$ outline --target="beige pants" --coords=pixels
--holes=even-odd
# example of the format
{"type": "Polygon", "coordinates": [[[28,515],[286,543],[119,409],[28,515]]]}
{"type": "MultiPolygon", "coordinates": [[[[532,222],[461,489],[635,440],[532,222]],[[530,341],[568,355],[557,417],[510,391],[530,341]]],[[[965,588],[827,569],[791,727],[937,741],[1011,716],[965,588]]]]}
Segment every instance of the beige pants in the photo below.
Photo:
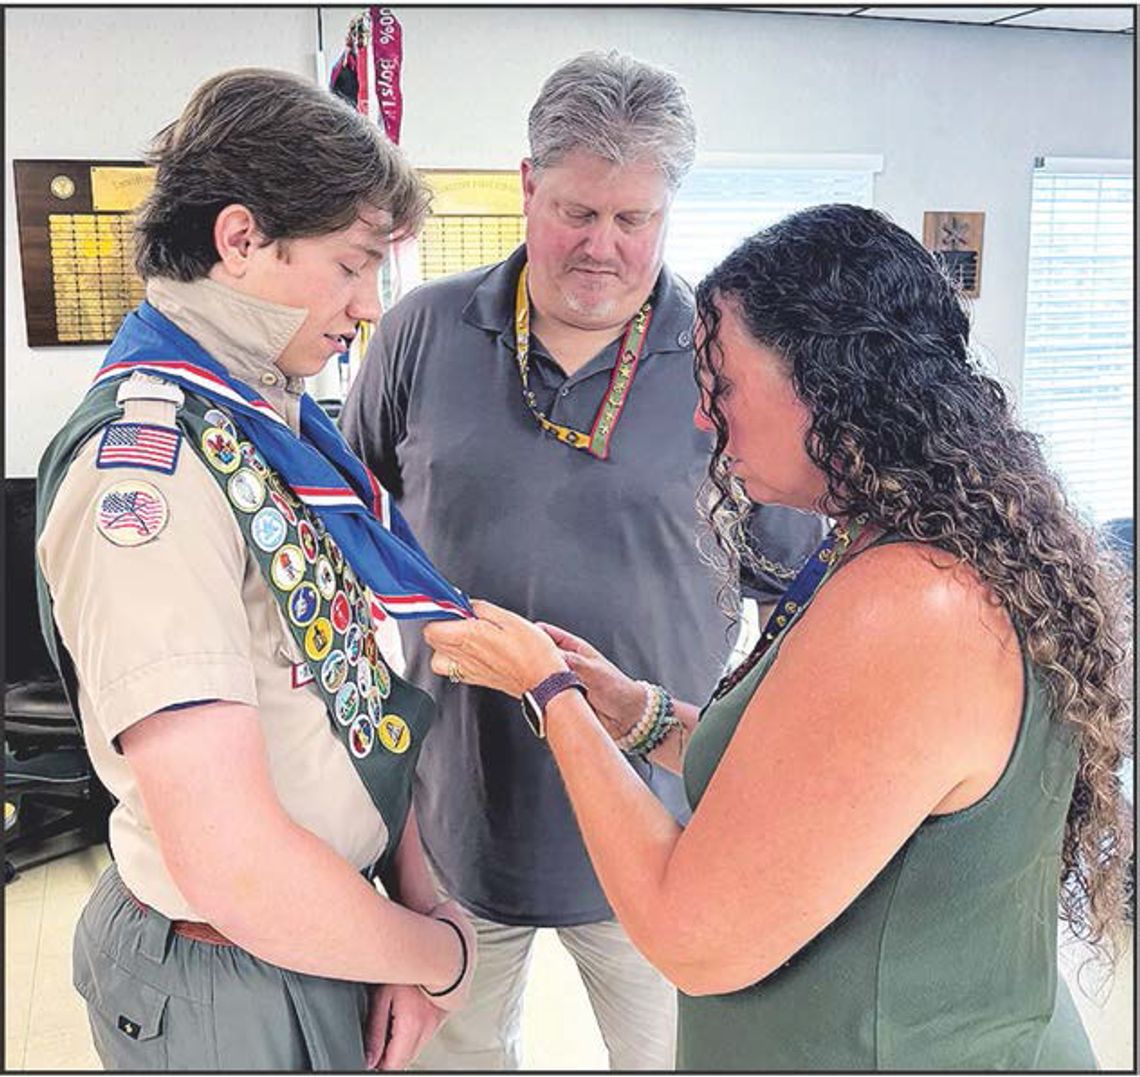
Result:
{"type": "MultiPolygon", "coordinates": [[[[609,921],[556,929],[560,940],[577,963],[614,1070],[671,1070],[675,1067],[676,991],[638,953],[617,921],[609,921]]],[[[536,928],[503,925],[468,914],[478,935],[478,960],[467,1005],[451,1017],[421,1053],[413,1068],[429,1070],[520,1070],[522,1055],[520,1025],[522,1002],[536,928]]]]}

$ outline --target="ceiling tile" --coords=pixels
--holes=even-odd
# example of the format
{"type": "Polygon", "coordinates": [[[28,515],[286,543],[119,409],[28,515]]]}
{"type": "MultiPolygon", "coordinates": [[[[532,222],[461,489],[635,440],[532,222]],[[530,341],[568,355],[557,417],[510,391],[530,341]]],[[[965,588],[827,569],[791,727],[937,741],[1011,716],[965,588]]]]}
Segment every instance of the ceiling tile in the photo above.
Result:
{"type": "Polygon", "coordinates": [[[1046,8],[1017,17],[1003,25],[1026,27],[1115,31],[1129,30],[1134,27],[1134,9],[1130,7],[1082,7],[1078,8],[1046,8]]]}
{"type": "Polygon", "coordinates": [[[905,7],[882,6],[880,7],[869,7],[860,12],[859,17],[868,17],[925,20],[965,23],[976,23],[987,24],[1031,11],[1029,6],[1013,7],[997,7],[909,6],[905,7]]]}
{"type": "Polygon", "coordinates": [[[815,14],[832,15],[850,15],[863,9],[857,6],[843,7],[835,7],[767,6],[750,8],[747,10],[761,11],[773,13],[815,14]]]}

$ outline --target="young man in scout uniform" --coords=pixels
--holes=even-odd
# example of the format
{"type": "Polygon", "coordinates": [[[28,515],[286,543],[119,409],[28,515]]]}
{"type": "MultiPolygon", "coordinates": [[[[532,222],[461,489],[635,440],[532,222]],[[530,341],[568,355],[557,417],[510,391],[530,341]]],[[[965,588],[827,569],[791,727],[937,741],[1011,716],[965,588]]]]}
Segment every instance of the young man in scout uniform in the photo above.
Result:
{"type": "Polygon", "coordinates": [[[371,124],[318,87],[281,72],[245,68],[210,79],[155,141],[156,186],[138,221],[137,265],[147,284],[147,301],[126,318],[86,399],[46,452],[40,471],[41,615],[77,710],[96,771],[118,801],[109,828],[115,862],[99,881],[76,929],[74,973],[103,1063],[109,1069],[354,1069],[404,1066],[466,994],[475,940],[461,910],[440,898],[427,872],[409,803],[411,773],[431,717],[431,700],[391,672],[376,646],[377,617],[465,615],[467,601],[435,572],[383,491],[303,390],[303,380],[348,346],[358,322],[378,319],[377,272],[391,238],[417,229],[427,202],[412,169],[371,124]],[[378,862],[388,899],[368,881],[378,862]]]}
{"type": "MultiPolygon", "coordinates": [[[[613,52],[578,56],[546,81],[529,116],[530,157],[521,163],[527,242],[501,264],[424,285],[386,313],[342,414],[346,438],[390,490],[438,566],[473,594],[584,636],[634,676],[662,682],[681,699],[704,695],[716,681],[729,648],[715,581],[696,548],[696,499],[712,445],[691,424],[698,395],[692,372],[693,303],[690,288],[662,263],[671,199],[695,157],[695,127],[684,91],[672,74],[613,52]]],[[[420,1056],[425,1068],[472,1070],[520,1067],[519,1015],[535,928],[553,927],[578,964],[615,1069],[670,1069],[674,1052],[675,992],[637,952],[605,903],[552,758],[507,696],[460,683],[442,684],[430,671],[430,652],[416,632],[404,634],[410,679],[437,692],[445,719],[421,757],[415,801],[428,855],[445,889],[471,912],[481,944],[471,1001],[420,1056]]],[[[679,778],[630,759],[675,814],[685,811],[679,778]]],[[[806,557],[819,534],[810,517],[766,509],[783,520],[783,531],[804,527],[798,544],[806,557]]]]}

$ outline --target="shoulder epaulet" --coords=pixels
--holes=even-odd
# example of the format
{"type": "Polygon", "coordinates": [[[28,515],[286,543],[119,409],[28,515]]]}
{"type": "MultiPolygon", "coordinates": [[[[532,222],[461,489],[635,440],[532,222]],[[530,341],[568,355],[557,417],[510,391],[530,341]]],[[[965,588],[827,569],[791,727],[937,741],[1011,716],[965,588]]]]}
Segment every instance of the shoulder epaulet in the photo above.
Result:
{"type": "Polygon", "coordinates": [[[119,387],[116,398],[117,405],[124,406],[127,402],[137,400],[172,402],[176,409],[182,405],[185,399],[183,391],[178,385],[157,376],[142,371],[138,371],[129,376],[119,387]]]}

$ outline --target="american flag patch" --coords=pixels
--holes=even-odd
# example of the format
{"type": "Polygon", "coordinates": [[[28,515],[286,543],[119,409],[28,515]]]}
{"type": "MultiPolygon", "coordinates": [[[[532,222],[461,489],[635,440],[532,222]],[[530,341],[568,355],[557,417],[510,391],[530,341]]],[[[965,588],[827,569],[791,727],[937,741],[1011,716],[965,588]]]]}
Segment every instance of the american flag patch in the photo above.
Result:
{"type": "Polygon", "coordinates": [[[165,474],[172,474],[175,469],[182,438],[180,430],[155,425],[138,423],[113,423],[105,429],[96,458],[96,468],[103,469],[126,467],[139,468],[158,471],[165,474]]]}
{"type": "Polygon", "coordinates": [[[132,546],[144,544],[156,537],[166,524],[169,513],[167,504],[162,494],[149,483],[127,481],[107,488],[100,496],[96,514],[96,529],[112,543],[119,546],[132,546]]]}

